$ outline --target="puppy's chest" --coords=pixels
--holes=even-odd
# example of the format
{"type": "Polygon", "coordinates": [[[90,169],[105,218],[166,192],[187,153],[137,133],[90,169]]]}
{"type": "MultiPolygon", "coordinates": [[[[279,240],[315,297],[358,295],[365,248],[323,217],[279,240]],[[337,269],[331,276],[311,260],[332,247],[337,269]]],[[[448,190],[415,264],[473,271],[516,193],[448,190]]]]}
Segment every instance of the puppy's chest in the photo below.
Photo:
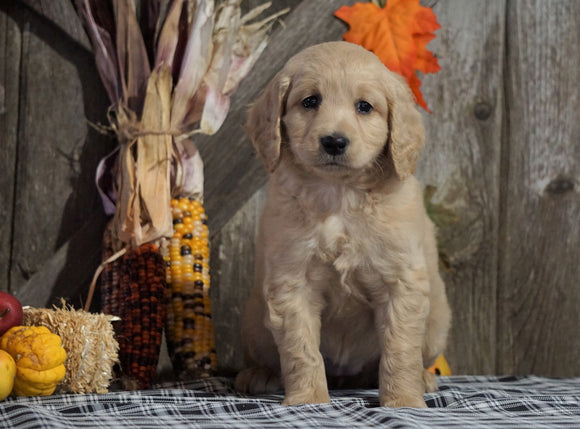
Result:
{"type": "Polygon", "coordinates": [[[314,258],[311,262],[309,279],[320,288],[326,290],[337,308],[342,309],[350,297],[358,297],[363,303],[368,301],[368,288],[380,282],[380,276],[377,264],[381,264],[376,255],[372,256],[371,247],[376,245],[376,237],[371,237],[371,228],[360,219],[349,223],[349,219],[339,215],[330,215],[317,225],[315,237],[316,242],[314,258]]]}
{"type": "Polygon", "coordinates": [[[314,238],[319,255],[318,256],[326,262],[331,262],[344,253],[352,253],[357,245],[352,238],[352,231],[346,228],[343,218],[338,215],[332,214],[316,224],[315,229],[314,238]]]}
{"type": "Polygon", "coordinates": [[[368,260],[368,248],[369,242],[373,240],[369,235],[369,228],[365,227],[364,220],[360,219],[356,222],[349,222],[349,219],[339,214],[333,214],[328,216],[317,224],[315,231],[314,238],[316,242],[317,256],[324,262],[332,265],[339,273],[343,274],[348,271],[352,271],[368,260]]]}

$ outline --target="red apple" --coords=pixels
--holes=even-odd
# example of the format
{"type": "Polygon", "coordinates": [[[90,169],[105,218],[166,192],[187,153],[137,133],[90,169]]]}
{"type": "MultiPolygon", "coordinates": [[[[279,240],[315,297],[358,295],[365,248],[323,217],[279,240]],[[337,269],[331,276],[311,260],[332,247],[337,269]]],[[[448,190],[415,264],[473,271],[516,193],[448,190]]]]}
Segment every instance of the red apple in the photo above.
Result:
{"type": "Polygon", "coordinates": [[[21,324],[23,316],[22,306],[16,297],[6,292],[0,291],[0,336],[9,329],[14,326],[17,326],[21,324]]]}

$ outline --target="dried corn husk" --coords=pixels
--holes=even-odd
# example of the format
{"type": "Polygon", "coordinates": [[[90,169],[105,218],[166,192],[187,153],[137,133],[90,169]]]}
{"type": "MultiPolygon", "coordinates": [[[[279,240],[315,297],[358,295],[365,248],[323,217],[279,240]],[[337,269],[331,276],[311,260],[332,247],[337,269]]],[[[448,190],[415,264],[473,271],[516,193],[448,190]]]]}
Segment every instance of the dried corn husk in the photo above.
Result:
{"type": "Polygon", "coordinates": [[[94,314],[68,307],[63,303],[62,308],[51,309],[27,307],[23,308],[23,325],[30,326],[45,326],[52,332],[60,336],[67,355],[65,363],[66,372],[65,376],[58,386],[56,391],[62,393],[107,393],[113,376],[113,367],[118,361],[118,343],[114,337],[114,331],[111,323],[114,318],[108,315],[100,314],[94,314]]]}
{"type": "Polygon", "coordinates": [[[203,165],[190,137],[198,133],[213,134],[220,128],[227,115],[231,95],[239,83],[247,74],[267,44],[268,34],[277,17],[288,11],[282,11],[258,22],[253,22],[271,3],[260,5],[242,17],[240,0],[172,0],[162,5],[155,2],[146,2],[146,25],[141,29],[133,0],[75,0],[94,48],[97,67],[112,102],[109,115],[111,129],[116,133],[121,148],[113,155],[117,160],[112,173],[110,158],[99,167],[97,181],[100,187],[106,182],[107,189],[99,188],[106,208],[110,213],[114,209],[117,238],[123,245],[135,248],[141,244],[170,237],[171,225],[168,211],[170,196],[183,195],[203,200],[203,165]],[[108,174],[113,174],[114,180],[100,180],[108,174]],[[152,60],[150,65],[148,51],[152,60]]]}
{"type": "Polygon", "coordinates": [[[167,66],[162,66],[158,69],[154,70],[149,78],[141,121],[136,121],[130,114],[117,115],[116,129],[121,130],[133,130],[131,136],[118,133],[120,145],[119,161],[121,166],[119,170],[119,195],[114,221],[114,231],[116,238],[134,247],[172,234],[172,215],[163,203],[171,200],[170,178],[171,164],[173,153],[172,136],[164,131],[170,127],[171,73],[167,66]]]}

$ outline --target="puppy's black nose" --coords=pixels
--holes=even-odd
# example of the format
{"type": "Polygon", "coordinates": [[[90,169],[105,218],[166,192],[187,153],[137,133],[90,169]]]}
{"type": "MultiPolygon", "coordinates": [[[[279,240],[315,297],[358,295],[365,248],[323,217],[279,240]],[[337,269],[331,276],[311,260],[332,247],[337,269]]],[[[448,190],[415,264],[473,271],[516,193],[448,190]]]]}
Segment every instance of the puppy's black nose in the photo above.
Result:
{"type": "Polygon", "coordinates": [[[345,153],[346,149],[350,142],[348,138],[342,135],[338,134],[324,136],[320,138],[320,143],[326,153],[333,156],[341,155],[345,153]]]}

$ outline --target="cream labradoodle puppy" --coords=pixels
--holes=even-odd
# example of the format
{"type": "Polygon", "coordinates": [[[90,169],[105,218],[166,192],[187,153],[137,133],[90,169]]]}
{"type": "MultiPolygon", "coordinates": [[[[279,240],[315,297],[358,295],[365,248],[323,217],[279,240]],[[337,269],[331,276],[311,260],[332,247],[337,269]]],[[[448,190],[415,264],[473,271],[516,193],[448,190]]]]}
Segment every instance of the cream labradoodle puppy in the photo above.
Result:
{"type": "Polygon", "coordinates": [[[284,388],[286,405],[329,402],[328,383],[378,385],[381,406],[425,407],[423,392],[437,389],[435,376],[425,370],[445,348],[451,317],[444,286],[438,271],[438,259],[433,226],[424,210],[421,187],[412,174],[424,139],[423,125],[406,82],[386,68],[375,55],[358,46],[344,42],[331,42],[310,47],[290,59],[251,107],[246,129],[270,174],[268,200],[262,216],[256,254],[256,284],[247,305],[242,328],[242,339],[248,366],[235,380],[240,392],[261,393],[284,388]]]}

